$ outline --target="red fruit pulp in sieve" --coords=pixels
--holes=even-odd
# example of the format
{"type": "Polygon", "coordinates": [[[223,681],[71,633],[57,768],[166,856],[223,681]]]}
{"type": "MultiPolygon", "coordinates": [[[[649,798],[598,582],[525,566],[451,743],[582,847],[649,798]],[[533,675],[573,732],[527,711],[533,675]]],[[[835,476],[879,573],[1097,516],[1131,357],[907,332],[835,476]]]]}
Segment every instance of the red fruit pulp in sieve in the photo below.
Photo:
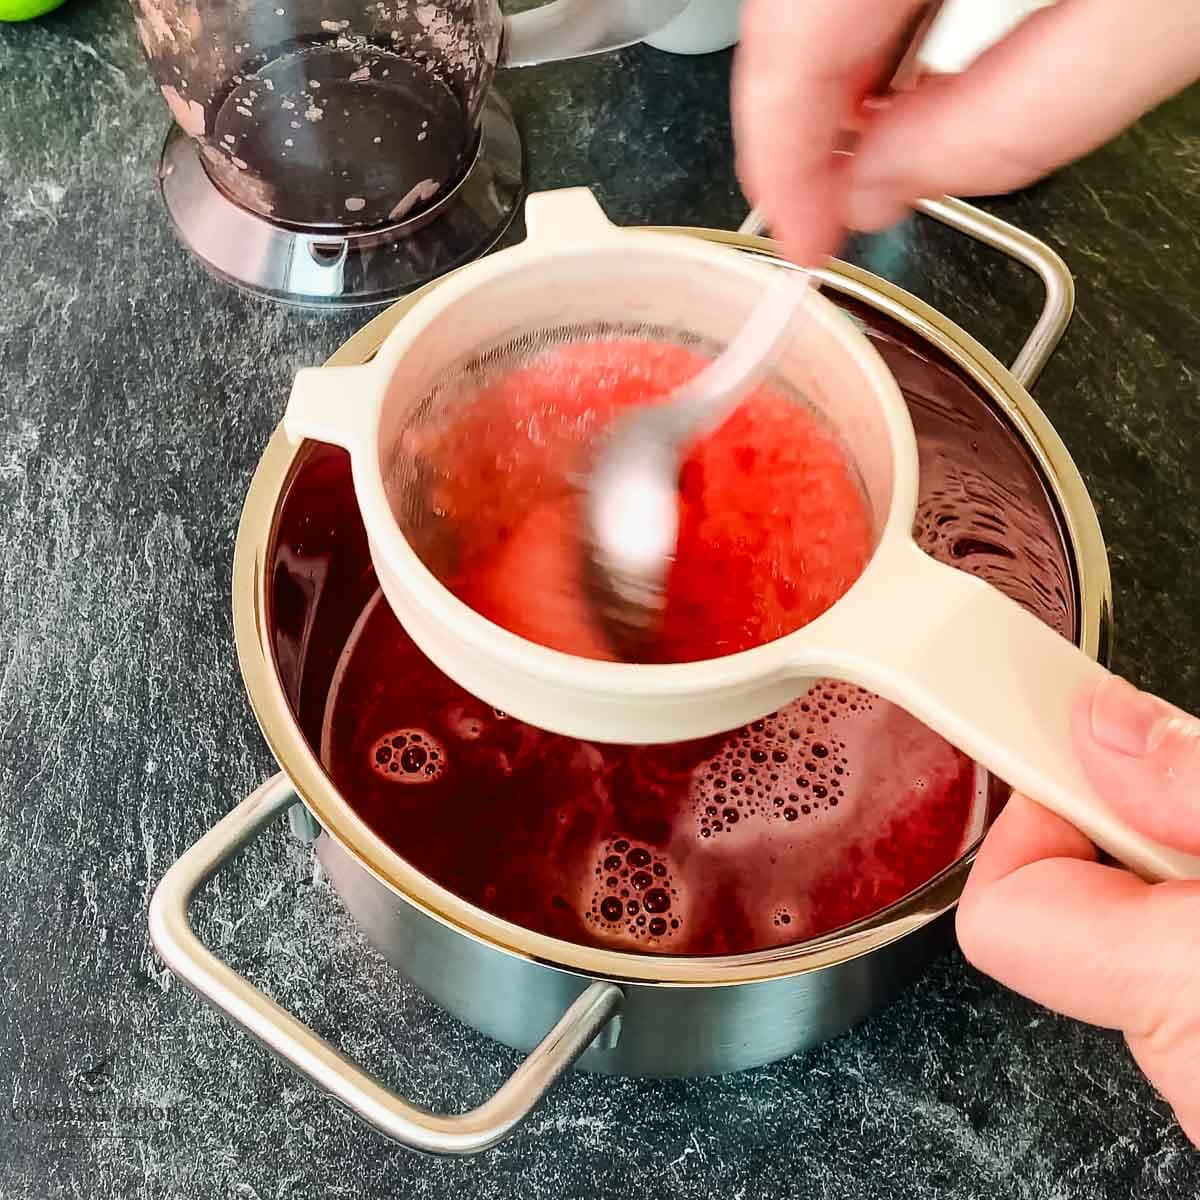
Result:
{"type": "MultiPolygon", "coordinates": [[[[587,470],[589,446],[622,409],[660,401],[709,362],[703,354],[677,344],[621,338],[558,345],[485,381],[474,398],[420,438],[418,453],[438,479],[433,502],[460,547],[456,563],[443,579],[464,602],[511,631],[558,650],[594,658],[612,657],[590,614],[584,586],[577,479],[587,470]]],[[[668,581],[663,630],[649,657],[658,662],[695,661],[741,651],[793,632],[829,608],[860,575],[871,550],[871,517],[853,468],[835,432],[812,411],[776,388],[762,386],[716,431],[695,445],[682,467],[678,550],[668,581]]]]}

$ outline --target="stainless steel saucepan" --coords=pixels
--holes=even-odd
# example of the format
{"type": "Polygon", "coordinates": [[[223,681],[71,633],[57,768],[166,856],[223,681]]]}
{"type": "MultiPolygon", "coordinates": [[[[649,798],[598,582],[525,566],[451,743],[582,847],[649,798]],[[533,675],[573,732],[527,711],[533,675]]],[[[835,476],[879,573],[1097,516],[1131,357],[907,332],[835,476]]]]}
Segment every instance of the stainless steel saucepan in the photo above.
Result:
{"type": "MultiPolygon", "coordinates": [[[[347,460],[343,452],[309,442],[296,448],[277,431],[264,454],[246,501],[234,561],[234,624],[241,667],[252,705],[282,771],[228,814],[167,872],[150,905],[151,938],[166,964],[207,1001],[382,1133],[420,1151],[456,1154],[476,1153],[505,1138],[570,1066],[611,1073],[682,1075],[732,1071],[768,1062],[833,1037],[885,1004],[947,944],[947,917],[960,896],[975,847],[935,878],[882,913],[806,943],[728,958],[681,958],[613,952],[557,940],[508,923],[468,903],[418,872],[369,828],[323,770],[318,753],[323,706],[338,653],[374,586],[364,534],[354,510],[347,460]],[[403,1100],[233,971],[200,943],[189,922],[190,899],[205,882],[284,812],[311,841],[336,890],[376,947],[410,979],[452,1014],[529,1056],[499,1092],[478,1109],[456,1116],[435,1115],[403,1100]]],[[[1074,303],[1071,278],[1060,258],[1037,240],[959,201],[925,202],[924,213],[1011,256],[1039,274],[1046,286],[1045,310],[1011,371],[974,339],[918,299],[860,269],[834,262],[818,274],[823,291],[865,325],[913,405],[928,401],[938,413],[954,410],[964,455],[985,422],[1040,490],[1043,522],[1059,537],[1070,576],[1064,621],[1082,649],[1104,661],[1111,637],[1109,572],[1096,515],[1074,463],[1028,392],[1065,330],[1074,303]]],[[[333,357],[335,366],[366,362],[410,307],[408,300],[369,324],[333,357]]],[[[685,232],[736,247],[748,255],[773,256],[771,242],[744,235],[695,230],[685,232]]]]}

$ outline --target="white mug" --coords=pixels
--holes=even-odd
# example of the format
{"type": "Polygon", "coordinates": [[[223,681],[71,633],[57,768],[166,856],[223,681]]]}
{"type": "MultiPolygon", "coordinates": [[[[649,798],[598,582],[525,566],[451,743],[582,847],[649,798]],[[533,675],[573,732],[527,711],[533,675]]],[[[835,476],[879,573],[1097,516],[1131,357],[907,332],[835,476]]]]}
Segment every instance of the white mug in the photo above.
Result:
{"type": "Polygon", "coordinates": [[[742,0],[692,0],[683,12],[666,26],[646,39],[646,44],[660,50],[676,54],[695,55],[710,53],[728,48],[738,42],[742,0]]]}
{"type": "MultiPolygon", "coordinates": [[[[1032,13],[1051,4],[1055,0],[986,0],[946,0],[922,48],[920,58],[924,69],[933,74],[956,73],[966,69],[974,59],[1001,40],[1032,13]]],[[[668,52],[692,55],[708,53],[728,48],[738,42],[742,0],[692,0],[686,9],[667,26],[644,40],[649,46],[668,52]]]]}

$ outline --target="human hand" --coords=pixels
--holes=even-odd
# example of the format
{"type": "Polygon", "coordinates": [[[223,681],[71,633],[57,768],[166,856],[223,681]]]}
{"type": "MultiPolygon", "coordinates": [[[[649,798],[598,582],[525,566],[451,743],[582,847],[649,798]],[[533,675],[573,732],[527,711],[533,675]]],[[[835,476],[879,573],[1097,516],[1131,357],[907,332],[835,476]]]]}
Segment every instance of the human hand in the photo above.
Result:
{"type": "Polygon", "coordinates": [[[924,0],[748,0],[734,76],[734,117],[740,179],[750,200],[764,215],[789,256],[806,264],[834,251],[845,229],[878,230],[895,223],[920,196],[997,194],[1019,188],[1099,146],[1170,95],[1200,77],[1200,4],[1175,0],[1063,0],[1033,16],[960,75],[933,78],[871,110],[853,156],[835,153],[843,129],[856,125],[864,93],[873,87],[924,0]]]}
{"type": "MultiPolygon", "coordinates": [[[[1174,1109],[1185,1133],[1200,1147],[1200,882],[1147,884],[1121,868],[1099,864],[1095,847],[1073,827],[1024,797],[1014,796],[987,836],[958,907],[957,932],[964,954],[976,967],[1033,1000],[1077,1019],[1121,1031],[1141,1069],[1174,1109]]],[[[1110,676],[1078,704],[1073,723],[1075,747],[1095,788],[1121,819],[1155,840],[1190,853],[1200,853],[1200,721],[1110,676]]]]}

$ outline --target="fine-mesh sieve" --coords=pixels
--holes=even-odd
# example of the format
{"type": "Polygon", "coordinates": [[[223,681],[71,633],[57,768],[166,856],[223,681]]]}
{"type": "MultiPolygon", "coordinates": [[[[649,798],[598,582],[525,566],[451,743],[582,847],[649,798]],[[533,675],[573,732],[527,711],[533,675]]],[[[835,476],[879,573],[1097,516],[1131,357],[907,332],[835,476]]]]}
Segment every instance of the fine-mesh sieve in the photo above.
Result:
{"type": "MultiPolygon", "coordinates": [[[[351,453],[354,482],[381,587],[409,635],[432,661],[468,691],[534,725],[589,740],[639,743],[677,741],[735,728],[783,706],[824,675],[846,679],[897,702],[1002,778],[1073,822],[1104,849],[1148,877],[1200,877],[1200,860],[1156,845],[1120,823],[1095,794],[1071,752],[1071,711],[1102,668],[997,590],[929,559],[911,540],[917,490],[917,452],[911,421],[895,381],[866,339],[822,296],[810,294],[776,366],[777,377],[834,426],[858,470],[873,520],[874,551],[861,577],[833,607],[799,631],[750,651],[696,663],[660,666],[591,661],[535,645],[495,625],[458,600],[438,578],[458,549],[438,528],[435,481],[421,477],[421,438],[457,406],[468,404],[490,369],[554,340],[613,328],[636,329],[719,346],[733,338],[760,295],[768,267],[719,248],[661,234],[621,231],[609,224],[588,192],[575,190],[530,198],[527,243],[466,268],[416,305],[367,367],[304,371],[298,377],[284,422],[289,434],[341,444],[351,453]]],[[[487,437],[487,420],[472,426],[487,437]]]]}

